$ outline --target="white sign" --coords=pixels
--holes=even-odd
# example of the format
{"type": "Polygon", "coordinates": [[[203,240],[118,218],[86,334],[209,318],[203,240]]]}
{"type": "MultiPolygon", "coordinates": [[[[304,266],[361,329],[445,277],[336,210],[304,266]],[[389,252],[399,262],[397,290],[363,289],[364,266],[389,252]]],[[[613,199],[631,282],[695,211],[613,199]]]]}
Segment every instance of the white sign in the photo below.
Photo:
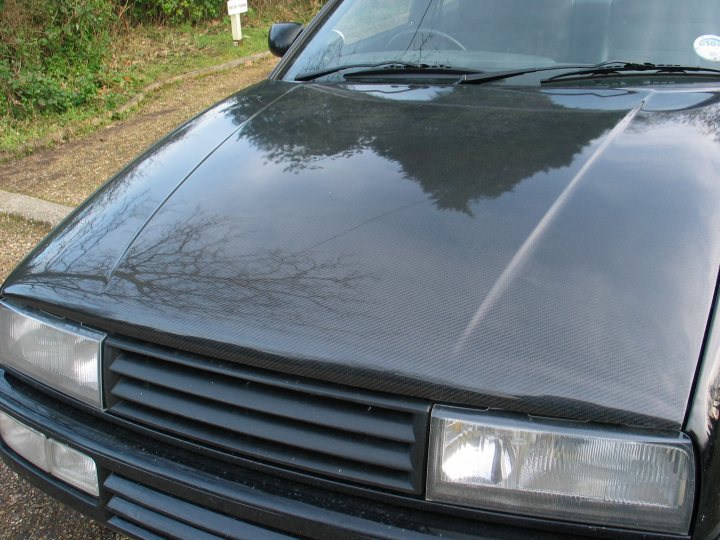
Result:
{"type": "Polygon", "coordinates": [[[242,14],[248,12],[248,0],[229,0],[227,3],[228,11],[228,15],[230,16],[242,14]]]}

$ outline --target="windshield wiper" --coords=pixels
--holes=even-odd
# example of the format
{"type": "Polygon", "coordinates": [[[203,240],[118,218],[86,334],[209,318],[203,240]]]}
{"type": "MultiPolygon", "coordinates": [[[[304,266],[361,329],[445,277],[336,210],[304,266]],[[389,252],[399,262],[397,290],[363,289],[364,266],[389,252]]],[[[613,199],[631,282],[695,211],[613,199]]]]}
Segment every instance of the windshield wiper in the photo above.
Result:
{"type": "Polygon", "coordinates": [[[412,63],[401,61],[387,61],[382,63],[354,64],[342,65],[315,71],[306,72],[299,74],[295,77],[295,81],[302,82],[310,81],[345,70],[354,69],[358,69],[395,68],[408,68],[421,69],[428,66],[422,64],[412,63]]]}
{"type": "Polygon", "coordinates": [[[716,73],[720,74],[720,70],[695,66],[659,65],[648,63],[620,62],[614,61],[591,65],[568,65],[495,72],[471,74],[462,77],[459,84],[483,84],[538,72],[558,70],[573,70],[541,81],[545,84],[568,77],[589,77],[597,75],[611,75],[625,71],[655,71],[659,73],[683,74],[696,73],[716,73]]]}
{"type": "Polygon", "coordinates": [[[548,84],[568,78],[579,79],[587,79],[595,77],[606,77],[621,76],[628,73],[649,72],[656,74],[687,75],[698,73],[699,74],[720,74],[720,69],[707,68],[698,66],[670,65],[647,63],[618,62],[609,62],[585,69],[563,73],[541,81],[541,84],[548,84]]]}
{"type": "Polygon", "coordinates": [[[530,68],[518,70],[501,71],[488,73],[480,72],[470,73],[462,77],[459,84],[482,84],[538,72],[567,69],[587,69],[597,67],[592,65],[563,65],[558,66],[535,68],[530,68]]]}
{"type": "Polygon", "coordinates": [[[403,76],[408,75],[433,76],[437,75],[455,77],[466,76],[470,74],[478,74],[483,72],[474,70],[443,65],[420,65],[416,66],[391,66],[354,71],[344,75],[344,78],[350,80],[352,79],[403,76]]]}
{"type": "Polygon", "coordinates": [[[359,64],[338,66],[317,71],[302,73],[295,77],[295,81],[302,82],[311,81],[338,72],[352,69],[357,70],[344,75],[344,79],[393,75],[435,75],[464,76],[470,74],[476,74],[482,72],[443,65],[434,65],[414,63],[399,61],[393,61],[373,64],[359,64]]]}

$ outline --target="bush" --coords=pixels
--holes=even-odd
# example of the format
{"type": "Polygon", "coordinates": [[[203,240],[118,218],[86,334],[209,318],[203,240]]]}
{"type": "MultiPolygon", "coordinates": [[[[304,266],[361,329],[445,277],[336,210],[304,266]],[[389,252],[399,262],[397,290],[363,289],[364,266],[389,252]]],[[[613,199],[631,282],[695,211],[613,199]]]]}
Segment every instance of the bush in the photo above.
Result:
{"type": "Polygon", "coordinates": [[[227,2],[223,0],[126,0],[127,13],[132,20],[138,22],[166,22],[172,24],[189,23],[194,24],[204,20],[216,18],[222,14],[227,2]]]}
{"type": "Polygon", "coordinates": [[[318,12],[327,0],[286,0],[282,1],[272,0],[249,0],[250,9],[259,15],[261,19],[270,19],[274,22],[289,21],[305,22],[309,15],[313,15],[318,12]]]}
{"type": "MultiPolygon", "coordinates": [[[[147,22],[177,24],[188,23],[195,24],[206,19],[215,19],[226,14],[226,0],[124,0],[119,2],[123,7],[123,11],[135,22],[147,22]]],[[[305,17],[310,13],[316,13],[327,0],[249,0],[249,5],[251,12],[257,13],[261,19],[266,17],[290,20],[305,17]]]]}
{"type": "Polygon", "coordinates": [[[95,95],[102,82],[103,61],[108,47],[114,14],[113,6],[110,0],[4,0],[0,16],[0,103],[10,115],[21,117],[38,112],[62,112],[71,107],[82,104],[95,95]]]}
{"type": "MultiPolygon", "coordinates": [[[[205,19],[218,18],[226,14],[226,0],[0,0],[0,116],[7,115],[20,119],[39,114],[61,113],[92,101],[112,77],[105,64],[109,50],[111,36],[121,20],[126,24],[150,22],[166,24],[197,23],[205,19]]],[[[255,24],[267,25],[270,21],[293,20],[304,20],[321,7],[326,0],[250,0],[251,17],[255,24]]]]}

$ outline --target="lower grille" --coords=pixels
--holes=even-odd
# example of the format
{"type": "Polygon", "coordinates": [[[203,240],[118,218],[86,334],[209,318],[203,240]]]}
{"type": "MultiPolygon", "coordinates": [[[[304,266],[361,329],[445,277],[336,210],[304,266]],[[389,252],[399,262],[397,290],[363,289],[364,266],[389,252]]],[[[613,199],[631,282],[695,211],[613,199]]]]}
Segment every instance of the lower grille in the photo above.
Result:
{"type": "Polygon", "coordinates": [[[399,492],[420,495],[423,489],[429,404],[421,401],[401,399],[253,370],[231,363],[195,357],[153,347],[113,339],[108,341],[105,358],[109,360],[106,390],[109,412],[138,424],[236,455],[254,458],[299,470],[399,492]]]}
{"type": "Polygon", "coordinates": [[[106,508],[113,514],[108,523],[130,536],[151,540],[166,538],[178,538],[204,540],[232,539],[237,540],[286,540],[292,537],[251,524],[239,521],[235,518],[194,504],[141,485],[112,473],[105,482],[103,487],[113,495],[106,508]]]}

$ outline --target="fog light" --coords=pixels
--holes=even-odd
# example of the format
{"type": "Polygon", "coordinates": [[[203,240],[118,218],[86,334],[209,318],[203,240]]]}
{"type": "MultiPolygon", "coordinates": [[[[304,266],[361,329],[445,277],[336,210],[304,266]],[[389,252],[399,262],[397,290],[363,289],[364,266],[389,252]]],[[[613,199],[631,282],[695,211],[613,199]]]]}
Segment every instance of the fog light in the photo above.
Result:
{"type": "Polygon", "coordinates": [[[95,496],[99,496],[99,488],[96,464],[90,457],[63,444],[53,440],[48,440],[47,447],[48,450],[47,455],[51,474],[61,480],[85,492],[95,496]]]}
{"type": "Polygon", "coordinates": [[[596,429],[579,422],[559,422],[437,406],[433,411],[427,495],[428,499],[494,510],[587,523],[683,534],[688,533],[693,508],[695,485],[694,456],[691,441],[683,434],[659,434],[616,428],[596,429]]]}
{"type": "Polygon", "coordinates": [[[46,437],[37,431],[17,421],[13,418],[0,411],[0,435],[7,446],[32,464],[46,472],[49,472],[49,466],[47,462],[45,449],[46,437]]]}
{"type": "Polygon", "coordinates": [[[0,435],[5,443],[20,456],[44,471],[78,489],[94,496],[99,496],[99,486],[96,463],[90,457],[63,444],[48,438],[43,434],[16,420],[0,410],[0,435]]]}

